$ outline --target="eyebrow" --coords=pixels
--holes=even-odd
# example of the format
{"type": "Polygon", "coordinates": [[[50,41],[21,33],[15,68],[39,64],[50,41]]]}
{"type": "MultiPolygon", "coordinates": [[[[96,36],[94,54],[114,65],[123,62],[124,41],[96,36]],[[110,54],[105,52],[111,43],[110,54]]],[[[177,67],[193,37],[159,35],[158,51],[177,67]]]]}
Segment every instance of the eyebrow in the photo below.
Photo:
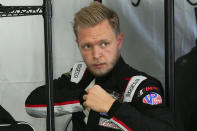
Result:
{"type": "Polygon", "coordinates": [[[104,42],[108,42],[109,43],[111,41],[107,40],[100,40],[99,43],[104,42]]]}
{"type": "MultiPolygon", "coordinates": [[[[95,43],[101,44],[99,43],[105,42],[110,43],[112,41],[105,39],[101,40],[100,40],[95,43]]],[[[84,42],[81,43],[82,45],[91,44],[91,42],[85,42],[83,43],[84,42]]]]}

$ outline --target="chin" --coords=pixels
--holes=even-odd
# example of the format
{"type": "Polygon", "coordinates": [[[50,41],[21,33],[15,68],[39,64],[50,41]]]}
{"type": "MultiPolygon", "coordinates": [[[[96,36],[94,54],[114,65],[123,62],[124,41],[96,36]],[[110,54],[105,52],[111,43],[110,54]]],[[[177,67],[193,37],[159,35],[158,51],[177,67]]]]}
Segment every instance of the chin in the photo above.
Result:
{"type": "Polygon", "coordinates": [[[99,77],[105,76],[107,73],[94,73],[93,72],[94,76],[99,77]]]}
{"type": "Polygon", "coordinates": [[[91,69],[92,74],[97,77],[101,77],[106,75],[112,70],[102,71],[92,71],[91,69]]]}

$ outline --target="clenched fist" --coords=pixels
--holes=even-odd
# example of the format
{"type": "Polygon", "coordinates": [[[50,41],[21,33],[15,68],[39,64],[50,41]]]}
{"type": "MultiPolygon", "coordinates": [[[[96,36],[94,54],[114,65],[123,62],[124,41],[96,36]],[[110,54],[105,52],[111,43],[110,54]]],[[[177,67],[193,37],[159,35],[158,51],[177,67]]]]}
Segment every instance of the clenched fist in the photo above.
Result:
{"type": "Polygon", "coordinates": [[[102,112],[107,113],[115,100],[114,98],[98,85],[95,85],[91,88],[89,88],[86,90],[87,94],[83,96],[84,101],[85,100],[83,104],[87,109],[91,109],[97,112],[102,112]]]}

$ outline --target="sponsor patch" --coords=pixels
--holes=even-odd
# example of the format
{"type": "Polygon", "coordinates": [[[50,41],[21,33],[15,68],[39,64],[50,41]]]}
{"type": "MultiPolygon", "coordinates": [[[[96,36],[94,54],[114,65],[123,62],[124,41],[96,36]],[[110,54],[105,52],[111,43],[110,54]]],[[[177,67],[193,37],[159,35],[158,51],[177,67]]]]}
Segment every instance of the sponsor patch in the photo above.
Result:
{"type": "Polygon", "coordinates": [[[123,103],[124,102],[131,102],[133,98],[135,92],[140,83],[146,79],[148,79],[146,77],[142,76],[133,76],[128,83],[128,84],[124,93],[123,103]]]}
{"type": "Polygon", "coordinates": [[[122,130],[120,131],[134,131],[131,129],[124,123],[120,120],[115,117],[112,117],[111,120],[113,122],[122,130]]]}
{"type": "Polygon", "coordinates": [[[78,83],[82,78],[86,70],[86,66],[84,62],[78,62],[80,63],[76,63],[73,67],[72,73],[71,76],[71,82],[78,83]]]}
{"type": "Polygon", "coordinates": [[[142,96],[145,92],[145,88],[141,89],[138,93],[138,97],[142,96]]]}
{"type": "Polygon", "coordinates": [[[152,86],[148,87],[146,87],[146,91],[158,90],[158,87],[152,86]]]}
{"type": "Polygon", "coordinates": [[[153,105],[162,104],[162,98],[161,97],[158,93],[152,92],[147,95],[142,99],[143,103],[153,105]]]}
{"type": "Polygon", "coordinates": [[[114,129],[118,129],[116,130],[120,129],[117,125],[110,120],[102,117],[100,117],[99,124],[101,126],[114,129]]]}
{"type": "Polygon", "coordinates": [[[148,91],[153,91],[154,90],[158,91],[159,88],[154,86],[148,86],[142,89],[138,92],[138,97],[140,97],[146,93],[150,92],[148,91]]]}
{"type": "Polygon", "coordinates": [[[123,97],[122,93],[119,93],[115,91],[107,89],[106,91],[115,99],[121,102],[122,102],[123,98],[123,97]]]}

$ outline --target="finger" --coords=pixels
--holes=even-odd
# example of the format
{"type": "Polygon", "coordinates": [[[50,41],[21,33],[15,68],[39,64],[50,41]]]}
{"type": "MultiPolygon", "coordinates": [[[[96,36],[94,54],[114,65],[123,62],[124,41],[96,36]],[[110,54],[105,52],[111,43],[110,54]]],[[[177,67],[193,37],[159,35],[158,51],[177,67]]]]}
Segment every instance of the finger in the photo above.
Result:
{"type": "Polygon", "coordinates": [[[83,100],[86,100],[87,96],[88,95],[83,95],[83,100]]]}
{"type": "Polygon", "coordinates": [[[87,108],[87,111],[90,111],[91,109],[87,104],[87,102],[83,102],[83,106],[84,106],[86,110],[87,108]]]}
{"type": "Polygon", "coordinates": [[[90,88],[86,88],[85,90],[88,94],[90,89],[90,88]]]}
{"type": "Polygon", "coordinates": [[[87,109],[87,106],[86,102],[83,102],[83,107],[84,105],[87,109]]]}
{"type": "Polygon", "coordinates": [[[87,107],[86,108],[90,113],[91,108],[87,107]]]}
{"type": "Polygon", "coordinates": [[[102,86],[95,84],[97,85],[92,86],[95,88],[100,88],[102,86]]]}

